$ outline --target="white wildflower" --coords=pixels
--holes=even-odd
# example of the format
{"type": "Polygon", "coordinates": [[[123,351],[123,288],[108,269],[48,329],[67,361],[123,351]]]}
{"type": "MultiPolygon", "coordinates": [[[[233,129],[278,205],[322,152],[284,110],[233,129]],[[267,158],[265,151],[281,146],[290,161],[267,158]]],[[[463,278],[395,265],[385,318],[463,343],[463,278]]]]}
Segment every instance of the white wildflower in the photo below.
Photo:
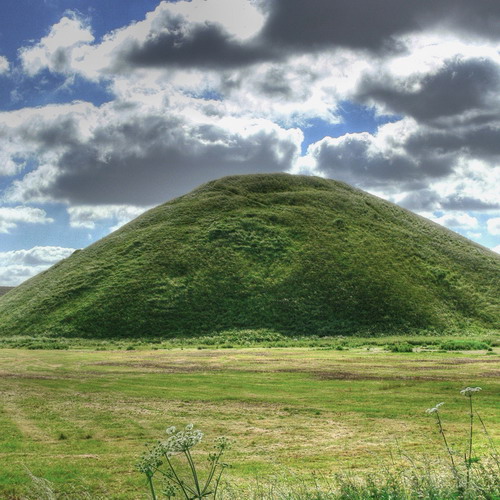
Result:
{"type": "Polygon", "coordinates": [[[480,387],[474,387],[476,388],[471,387],[467,387],[459,392],[461,393],[461,394],[468,397],[472,397],[473,394],[482,390],[480,387]]]}
{"type": "Polygon", "coordinates": [[[439,408],[445,403],[443,402],[439,403],[434,407],[432,408],[428,408],[426,411],[426,413],[431,414],[439,411],[439,408]]]}
{"type": "Polygon", "coordinates": [[[170,437],[161,443],[161,446],[164,454],[182,452],[190,449],[196,445],[202,440],[203,434],[201,431],[194,429],[194,425],[190,424],[186,426],[185,430],[176,431],[176,427],[170,427],[167,431],[170,437]]]}

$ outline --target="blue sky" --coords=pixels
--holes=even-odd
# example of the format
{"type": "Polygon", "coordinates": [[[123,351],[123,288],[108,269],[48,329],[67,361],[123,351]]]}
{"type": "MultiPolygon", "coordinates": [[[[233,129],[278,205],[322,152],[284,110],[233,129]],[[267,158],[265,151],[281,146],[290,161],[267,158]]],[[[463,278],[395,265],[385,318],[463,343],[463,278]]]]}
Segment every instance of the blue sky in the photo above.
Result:
{"type": "Polygon", "coordinates": [[[419,213],[495,251],[500,252],[500,34],[500,7],[486,0],[436,0],[431,4],[385,0],[390,17],[371,0],[268,0],[198,0],[173,2],[118,0],[21,0],[0,5],[0,285],[16,285],[79,248],[85,247],[151,207],[182,194],[211,179],[230,174],[285,171],[339,179],[419,213]]]}

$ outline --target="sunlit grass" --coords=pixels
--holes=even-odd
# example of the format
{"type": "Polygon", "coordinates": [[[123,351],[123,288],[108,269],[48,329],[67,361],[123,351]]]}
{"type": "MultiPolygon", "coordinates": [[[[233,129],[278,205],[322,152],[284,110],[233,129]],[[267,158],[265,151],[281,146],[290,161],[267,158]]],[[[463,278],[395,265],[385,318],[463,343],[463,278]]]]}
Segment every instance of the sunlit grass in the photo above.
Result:
{"type": "MultiPolygon", "coordinates": [[[[385,461],[399,448],[409,453],[429,453],[444,457],[440,437],[425,410],[437,402],[445,401],[447,433],[452,444],[463,443],[464,402],[459,390],[467,386],[481,386],[483,390],[477,403],[494,441],[499,440],[498,418],[499,402],[498,352],[434,352],[388,353],[377,348],[348,350],[297,348],[255,349],[187,349],[115,351],[69,350],[65,351],[0,349],[0,388],[2,395],[0,418],[0,491],[5,496],[8,492],[21,491],[29,482],[24,465],[36,475],[53,481],[57,489],[83,483],[96,492],[105,485],[108,491],[121,492],[116,498],[134,498],[144,487],[143,480],[133,467],[144,448],[144,443],[154,441],[168,424],[198,423],[210,436],[225,435],[235,441],[228,478],[238,483],[251,483],[258,476],[268,476],[286,469],[296,474],[319,473],[326,476],[340,471],[365,472],[385,461]]],[[[478,453],[488,449],[487,439],[477,429],[479,435],[473,446],[478,453]]]]}

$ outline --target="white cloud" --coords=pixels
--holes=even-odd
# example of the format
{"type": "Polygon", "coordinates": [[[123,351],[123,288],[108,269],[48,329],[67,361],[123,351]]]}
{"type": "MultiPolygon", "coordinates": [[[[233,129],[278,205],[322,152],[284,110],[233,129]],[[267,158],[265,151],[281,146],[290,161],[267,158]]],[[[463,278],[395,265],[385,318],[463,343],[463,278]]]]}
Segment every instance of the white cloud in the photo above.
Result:
{"type": "Polygon", "coordinates": [[[126,205],[104,205],[100,206],[77,206],[69,207],[67,211],[70,217],[70,226],[76,228],[94,229],[97,222],[103,222],[112,223],[115,225],[109,230],[114,231],[131,220],[142,214],[148,208],[126,205]]]}
{"type": "MultiPolygon", "coordinates": [[[[153,43],[158,39],[165,36],[172,36],[172,48],[174,52],[179,49],[184,50],[182,37],[189,46],[192,33],[197,31],[208,32],[216,35],[217,42],[222,41],[230,50],[232,41],[236,41],[235,47],[243,47],[241,51],[234,53],[244,55],[246,49],[241,44],[259,31],[264,22],[264,17],[251,1],[243,0],[194,0],[173,3],[161,2],[154,11],[147,13],[145,19],[116,30],[105,35],[100,43],[94,44],[95,40],[87,21],[70,12],[52,27],[48,35],[32,46],[25,47],[20,50],[20,57],[25,71],[32,76],[44,69],[65,74],[77,73],[91,80],[95,80],[113,78],[115,72],[125,71],[129,77],[131,72],[127,64],[119,60],[122,54],[134,48],[153,43]],[[220,41],[217,37],[220,32],[220,41]]],[[[200,39],[200,43],[195,42],[197,50],[203,50],[209,41],[200,39]]],[[[224,65],[224,54],[217,56],[217,49],[208,54],[215,60],[218,56],[224,65]]],[[[196,58],[203,64],[204,59],[196,58]]]]}
{"type": "Polygon", "coordinates": [[[22,206],[16,207],[0,207],[0,233],[8,233],[20,224],[45,224],[54,222],[54,220],[48,217],[45,211],[39,208],[35,208],[22,206]]]}
{"type": "Polygon", "coordinates": [[[492,248],[491,249],[492,251],[500,254],[500,245],[498,245],[492,248]]]}
{"type": "Polygon", "coordinates": [[[286,61],[266,62],[246,68],[214,74],[209,83],[223,96],[224,112],[236,115],[248,115],[264,117],[292,126],[296,124],[302,124],[311,119],[321,119],[331,124],[340,123],[339,108],[342,101],[349,98],[358,81],[370,66],[371,62],[366,56],[339,49],[332,52],[323,52],[315,54],[298,55],[286,61]]]}
{"type": "Polygon", "coordinates": [[[472,229],[477,228],[479,224],[478,220],[474,217],[466,213],[448,213],[439,217],[431,217],[431,220],[441,225],[454,229],[472,229]]]}
{"type": "Polygon", "coordinates": [[[500,236],[500,217],[494,217],[496,218],[492,218],[488,219],[487,224],[487,229],[490,234],[496,236],[500,236]]]}
{"type": "Polygon", "coordinates": [[[0,54],[0,75],[7,73],[9,71],[10,65],[8,60],[5,56],[1,56],[0,54]]]}
{"type": "Polygon", "coordinates": [[[480,240],[482,238],[482,234],[477,232],[467,232],[467,236],[472,239],[475,240],[480,240]]]}
{"type": "Polygon", "coordinates": [[[94,38],[90,29],[75,13],[64,17],[56,24],[52,26],[48,35],[42,38],[37,44],[20,49],[19,54],[24,71],[32,77],[44,69],[65,74],[74,73],[74,66],[81,58],[81,47],[93,42],[94,38]]]}
{"type": "Polygon", "coordinates": [[[71,255],[75,249],[69,248],[50,246],[37,246],[30,249],[26,249],[2,252],[0,252],[0,285],[5,286],[16,286],[25,280],[41,272],[61,260],[71,255]]]}
{"type": "Polygon", "coordinates": [[[191,1],[182,1],[170,4],[164,3],[160,4],[160,9],[168,9],[173,13],[183,15],[189,22],[196,23],[216,23],[220,24],[230,33],[242,39],[247,39],[257,34],[264,24],[265,18],[261,11],[252,3],[247,0],[195,0],[191,1]]]}

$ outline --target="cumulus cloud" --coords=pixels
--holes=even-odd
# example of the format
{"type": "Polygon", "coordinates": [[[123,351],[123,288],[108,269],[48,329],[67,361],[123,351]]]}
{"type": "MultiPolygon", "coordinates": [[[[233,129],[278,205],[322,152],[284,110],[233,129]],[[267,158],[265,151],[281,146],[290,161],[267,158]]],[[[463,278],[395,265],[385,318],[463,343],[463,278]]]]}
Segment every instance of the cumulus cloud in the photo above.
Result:
{"type": "Polygon", "coordinates": [[[480,154],[475,152],[474,148],[461,141],[457,147],[445,146],[455,132],[443,132],[427,125],[421,125],[413,119],[406,118],[397,122],[382,125],[374,135],[366,132],[343,135],[337,138],[327,137],[309,146],[306,156],[298,161],[297,171],[316,173],[341,180],[376,193],[398,203],[407,208],[418,211],[451,210],[494,210],[500,208],[496,188],[500,180],[500,168],[496,162],[498,157],[485,149],[480,154]],[[488,159],[478,160],[483,155],[488,159]]]}
{"type": "Polygon", "coordinates": [[[477,228],[479,225],[478,219],[466,213],[449,213],[438,217],[430,217],[433,221],[441,225],[454,229],[461,229],[468,230],[477,228]]]}
{"type": "Polygon", "coordinates": [[[45,211],[39,208],[35,208],[23,206],[18,206],[16,207],[0,207],[0,233],[8,233],[13,229],[14,229],[20,224],[46,224],[54,222],[54,220],[48,217],[45,211]]]}
{"type": "Polygon", "coordinates": [[[113,50],[115,57],[110,70],[120,72],[126,69],[160,67],[195,68],[208,68],[215,69],[236,68],[279,57],[271,45],[265,44],[256,36],[264,22],[264,17],[252,2],[245,0],[193,0],[192,2],[162,3],[142,21],[117,33],[106,41],[109,50],[113,50]]]}
{"type": "Polygon", "coordinates": [[[304,165],[337,179],[366,188],[375,188],[389,185],[393,190],[412,189],[421,189],[425,187],[429,178],[441,177],[449,174],[453,166],[449,159],[439,151],[422,151],[420,157],[407,151],[408,142],[420,131],[417,123],[409,119],[387,124],[380,128],[376,134],[360,133],[347,134],[337,138],[326,137],[309,147],[304,165]]]}
{"type": "Polygon", "coordinates": [[[92,78],[115,72],[129,71],[134,68],[162,67],[203,68],[221,69],[242,67],[269,60],[284,60],[301,53],[313,53],[341,48],[376,51],[382,54],[400,52],[406,47],[404,37],[416,32],[437,30],[484,39],[498,40],[500,9],[488,0],[435,0],[432,4],[394,0],[385,0],[383,6],[364,0],[341,1],[323,0],[272,0],[268,2],[245,0],[192,0],[194,1],[161,2],[154,11],[147,14],[145,19],[108,34],[99,43],[95,43],[92,33],[86,23],[74,14],[66,15],[39,43],[21,50],[21,56],[26,72],[34,74],[44,68],[57,72],[77,71],[92,78]]]}
{"type": "Polygon", "coordinates": [[[146,210],[146,208],[127,205],[103,205],[101,206],[73,206],[68,208],[68,213],[70,217],[70,226],[76,228],[94,229],[97,223],[104,221],[114,225],[110,231],[117,229],[126,223],[140,215],[146,210]]]}
{"type": "Polygon", "coordinates": [[[44,69],[57,73],[70,74],[77,73],[89,79],[98,80],[116,74],[127,74],[135,68],[173,67],[186,68],[212,68],[216,69],[239,67],[274,57],[274,52],[269,46],[252,39],[264,22],[264,17],[251,1],[244,0],[196,0],[171,3],[162,1],[155,10],[147,14],[145,19],[109,33],[97,43],[86,20],[71,12],[51,28],[50,32],[37,43],[20,49],[20,57],[25,72],[32,76],[44,69]]]}
{"type": "Polygon", "coordinates": [[[488,219],[487,224],[487,229],[490,234],[496,236],[500,236],[500,217],[494,217],[496,218],[492,218],[488,219]]]}
{"type": "Polygon", "coordinates": [[[0,75],[7,73],[9,71],[10,65],[8,59],[5,57],[0,55],[0,75]]]}
{"type": "Polygon", "coordinates": [[[477,120],[478,111],[491,115],[491,109],[499,109],[498,92],[500,88],[500,67],[497,61],[486,58],[474,58],[466,59],[458,55],[449,60],[445,60],[437,70],[398,77],[389,73],[375,73],[365,76],[358,90],[358,98],[369,103],[381,105],[387,110],[392,112],[411,116],[420,121],[428,121],[438,118],[461,115],[475,111],[473,117],[477,120]]]}
{"type": "Polygon", "coordinates": [[[94,41],[94,37],[90,29],[82,19],[78,18],[74,13],[69,16],[65,16],[56,24],[52,26],[49,33],[33,46],[25,47],[20,50],[19,55],[24,71],[28,74],[32,76],[45,69],[55,72],[64,73],[73,73],[73,69],[74,59],[78,60],[83,54],[78,50],[94,41]]]}
{"type": "Polygon", "coordinates": [[[299,152],[302,134],[298,129],[286,130],[268,120],[205,116],[191,109],[176,113],[160,102],[153,105],[134,102],[105,105],[100,108],[82,104],[63,106],[64,114],[55,106],[45,118],[33,119],[40,110],[25,113],[10,132],[24,149],[29,145],[41,164],[21,179],[13,182],[6,196],[11,201],[56,201],[77,205],[123,204],[141,206],[149,206],[182,194],[203,182],[225,175],[243,173],[284,171],[292,164],[299,152]]]}
{"type": "Polygon", "coordinates": [[[61,260],[71,255],[76,249],[51,246],[37,246],[30,249],[16,250],[12,251],[0,252],[0,284],[3,286],[16,286],[25,280],[41,272],[61,260]]]}
{"type": "Polygon", "coordinates": [[[311,0],[307,2],[300,0],[271,0],[269,10],[269,17],[263,31],[263,38],[292,50],[310,51],[335,46],[340,46],[366,50],[393,51],[401,47],[397,38],[404,34],[434,29],[463,33],[472,36],[498,40],[500,31],[500,5],[488,0],[478,0],[473,3],[467,0],[435,0],[431,2],[403,2],[399,0],[386,0],[382,3],[363,0],[337,1],[327,0],[311,0]]]}
{"type": "Polygon", "coordinates": [[[172,15],[169,11],[163,11],[156,19],[156,30],[150,32],[144,40],[130,40],[121,47],[120,63],[128,66],[145,67],[159,67],[163,66],[194,67],[227,68],[245,66],[275,57],[272,48],[255,42],[241,41],[227,32],[220,24],[207,22],[199,23],[193,23],[184,17],[172,15]]]}

